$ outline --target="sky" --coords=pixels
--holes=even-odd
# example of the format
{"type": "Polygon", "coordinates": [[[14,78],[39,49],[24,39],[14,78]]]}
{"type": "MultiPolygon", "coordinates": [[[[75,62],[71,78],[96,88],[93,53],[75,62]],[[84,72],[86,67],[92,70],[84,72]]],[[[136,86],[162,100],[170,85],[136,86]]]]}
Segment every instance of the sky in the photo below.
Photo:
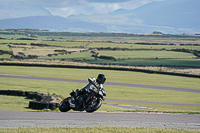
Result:
{"type": "MultiPolygon", "coordinates": [[[[65,17],[66,17],[72,14],[74,15],[78,15],[82,14],[89,15],[99,13],[105,13],[112,12],[118,9],[125,9],[129,10],[134,9],[150,2],[155,1],[159,1],[157,0],[74,0],[59,0],[59,4],[57,6],[49,4],[44,5],[46,6],[44,7],[54,15],[65,17]]],[[[53,0],[52,3],[54,3],[53,0]]]]}
{"type": "Polygon", "coordinates": [[[115,11],[115,10],[122,9],[131,10],[151,2],[156,1],[164,1],[162,0],[0,0],[1,5],[0,6],[0,19],[13,18],[21,17],[34,16],[38,16],[39,14],[44,15],[48,14],[48,13],[55,16],[67,17],[71,15],[78,15],[82,14],[87,15],[98,14],[102,14],[115,11]]]}

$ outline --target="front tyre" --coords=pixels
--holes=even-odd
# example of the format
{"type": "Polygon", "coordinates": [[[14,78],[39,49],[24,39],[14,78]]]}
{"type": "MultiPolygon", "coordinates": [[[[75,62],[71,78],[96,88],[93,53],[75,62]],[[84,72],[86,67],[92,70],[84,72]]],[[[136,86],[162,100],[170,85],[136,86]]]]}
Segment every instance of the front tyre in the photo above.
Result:
{"type": "Polygon", "coordinates": [[[60,103],[59,108],[59,110],[62,112],[66,112],[70,110],[70,108],[71,110],[70,105],[68,101],[70,97],[69,97],[65,99],[60,103]]]}
{"type": "Polygon", "coordinates": [[[101,107],[102,103],[102,100],[101,99],[97,99],[94,103],[93,101],[89,102],[89,104],[87,106],[86,111],[87,113],[91,113],[97,110],[101,107]]]}

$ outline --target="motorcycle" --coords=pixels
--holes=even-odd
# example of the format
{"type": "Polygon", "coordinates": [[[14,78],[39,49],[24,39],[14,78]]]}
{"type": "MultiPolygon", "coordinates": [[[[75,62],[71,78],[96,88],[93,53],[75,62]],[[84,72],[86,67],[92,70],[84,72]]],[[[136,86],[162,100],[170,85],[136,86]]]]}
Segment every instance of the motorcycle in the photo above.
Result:
{"type": "Polygon", "coordinates": [[[61,102],[59,106],[59,110],[62,112],[66,112],[72,109],[72,110],[77,111],[84,111],[84,109],[87,113],[91,113],[97,110],[101,107],[103,99],[104,100],[105,100],[106,94],[105,90],[102,88],[103,89],[98,89],[94,90],[90,89],[86,92],[78,96],[74,102],[75,103],[72,103],[73,99],[72,99],[77,92],[72,91],[70,94],[72,96],[66,98],[61,102]]]}

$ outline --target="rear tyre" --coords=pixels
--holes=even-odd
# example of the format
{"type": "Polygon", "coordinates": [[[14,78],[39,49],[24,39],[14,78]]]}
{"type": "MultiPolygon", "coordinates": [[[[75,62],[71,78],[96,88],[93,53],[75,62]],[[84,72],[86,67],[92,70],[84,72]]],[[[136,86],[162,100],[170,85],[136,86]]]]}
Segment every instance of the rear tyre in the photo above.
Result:
{"type": "Polygon", "coordinates": [[[66,112],[70,110],[70,108],[71,110],[70,105],[68,101],[70,97],[69,97],[65,99],[60,103],[59,108],[59,110],[62,112],[66,112]]]}
{"type": "Polygon", "coordinates": [[[102,100],[101,99],[97,99],[97,101],[95,103],[87,105],[86,111],[87,113],[91,113],[97,110],[101,107],[102,103],[102,100]]]}

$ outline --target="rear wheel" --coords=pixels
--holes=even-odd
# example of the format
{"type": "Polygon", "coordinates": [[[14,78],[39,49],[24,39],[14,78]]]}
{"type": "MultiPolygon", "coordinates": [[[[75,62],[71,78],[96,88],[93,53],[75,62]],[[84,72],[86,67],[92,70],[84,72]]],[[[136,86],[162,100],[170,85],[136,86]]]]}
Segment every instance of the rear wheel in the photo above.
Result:
{"type": "Polygon", "coordinates": [[[66,112],[70,110],[70,108],[71,110],[70,105],[68,101],[70,97],[69,97],[65,99],[60,103],[59,108],[59,110],[62,112],[66,112]]]}
{"type": "Polygon", "coordinates": [[[97,101],[93,101],[89,102],[89,103],[86,108],[86,112],[89,113],[91,113],[97,110],[101,107],[102,103],[102,100],[100,99],[95,100],[97,101]]]}

